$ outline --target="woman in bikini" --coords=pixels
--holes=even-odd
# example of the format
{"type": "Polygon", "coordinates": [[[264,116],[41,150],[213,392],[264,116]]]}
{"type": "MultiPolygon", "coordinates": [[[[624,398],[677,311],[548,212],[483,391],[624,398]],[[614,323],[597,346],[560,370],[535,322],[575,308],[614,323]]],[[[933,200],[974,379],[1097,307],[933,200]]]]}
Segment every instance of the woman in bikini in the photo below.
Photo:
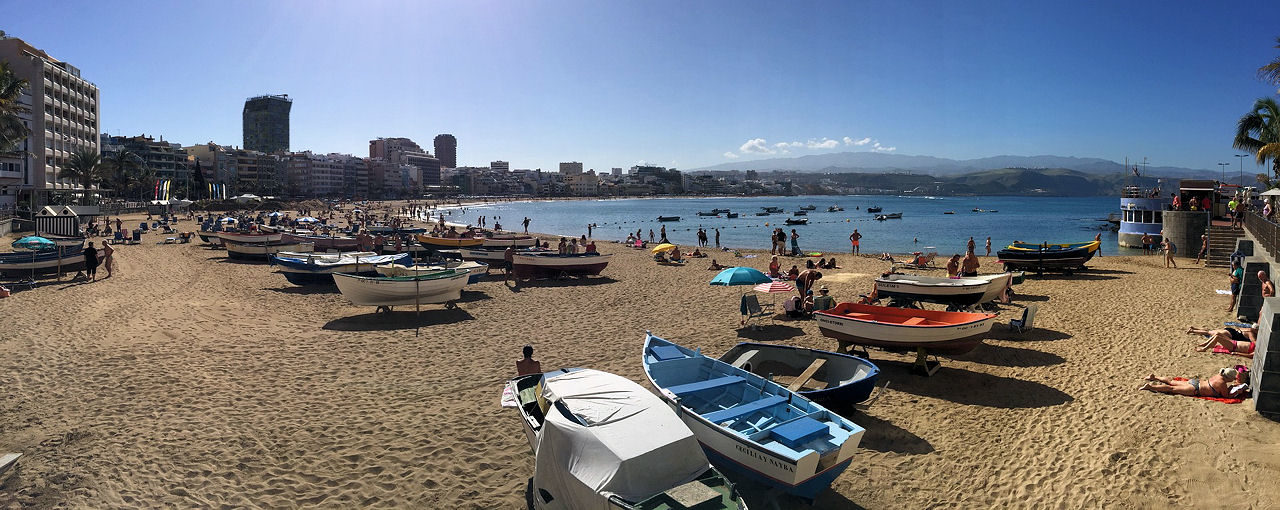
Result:
{"type": "Polygon", "coordinates": [[[1221,330],[1209,330],[1193,327],[1189,327],[1186,334],[1202,335],[1208,339],[1197,345],[1196,350],[1202,352],[1210,350],[1216,346],[1220,346],[1232,354],[1251,357],[1255,349],[1256,328],[1246,328],[1239,330],[1232,328],[1225,328],[1221,330]]]}
{"type": "Polygon", "coordinates": [[[1184,381],[1174,379],[1170,377],[1160,377],[1153,374],[1147,376],[1145,384],[1138,388],[1140,390],[1188,396],[1222,398],[1238,398],[1249,389],[1238,380],[1239,372],[1233,368],[1223,368],[1217,373],[1202,382],[1197,378],[1190,378],[1184,381]],[[1233,385],[1237,385],[1234,392],[1232,391],[1233,385]]]}

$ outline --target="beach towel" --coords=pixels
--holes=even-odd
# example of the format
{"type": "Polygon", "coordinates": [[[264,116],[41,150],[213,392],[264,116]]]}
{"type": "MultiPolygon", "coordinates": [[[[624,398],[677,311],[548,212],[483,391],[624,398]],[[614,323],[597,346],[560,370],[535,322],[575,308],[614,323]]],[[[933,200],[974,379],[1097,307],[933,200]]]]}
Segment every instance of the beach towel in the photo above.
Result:
{"type": "MultiPolygon", "coordinates": [[[[1201,396],[1194,397],[1195,398],[1207,400],[1220,402],[1228,404],[1238,404],[1243,402],[1245,400],[1242,398],[1224,398],[1201,396]]],[[[1187,378],[1180,377],[1176,377],[1172,380],[1179,381],[1187,381],[1187,378]]]]}
{"type": "Polygon", "coordinates": [[[1215,292],[1220,295],[1229,295],[1232,293],[1228,290],[1217,289],[1215,292]]]}

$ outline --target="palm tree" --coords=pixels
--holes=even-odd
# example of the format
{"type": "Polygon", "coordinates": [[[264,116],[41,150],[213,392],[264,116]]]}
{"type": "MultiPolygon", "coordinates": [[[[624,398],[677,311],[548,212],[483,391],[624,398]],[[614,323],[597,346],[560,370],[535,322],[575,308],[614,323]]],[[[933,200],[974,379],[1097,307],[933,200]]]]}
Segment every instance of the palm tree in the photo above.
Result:
{"type": "Polygon", "coordinates": [[[28,129],[23,123],[19,115],[27,110],[18,102],[22,89],[27,88],[28,82],[17,77],[10,68],[8,62],[0,62],[0,153],[11,152],[17,149],[18,145],[28,134],[28,129]]]}
{"type": "MultiPolygon", "coordinates": [[[[1257,74],[1259,79],[1274,85],[1280,85],[1280,57],[1277,57],[1269,63],[1259,68],[1257,74]]],[[[1280,38],[1278,36],[1276,49],[1280,49],[1280,38]]]]}
{"type": "Polygon", "coordinates": [[[84,198],[86,205],[90,200],[90,188],[102,181],[103,167],[100,154],[93,150],[81,150],[73,153],[62,173],[62,177],[69,177],[84,187],[84,198]]]}
{"type": "Polygon", "coordinates": [[[1251,112],[1243,116],[1239,120],[1233,146],[1238,149],[1246,150],[1255,154],[1258,164],[1265,164],[1272,161],[1272,174],[1280,179],[1280,151],[1280,105],[1272,98],[1260,98],[1255,103],[1251,112]]]}
{"type": "Polygon", "coordinates": [[[118,194],[121,198],[125,197],[129,187],[134,183],[138,172],[145,162],[138,154],[126,148],[121,148],[105,159],[104,163],[110,171],[110,181],[117,190],[118,194]]]}

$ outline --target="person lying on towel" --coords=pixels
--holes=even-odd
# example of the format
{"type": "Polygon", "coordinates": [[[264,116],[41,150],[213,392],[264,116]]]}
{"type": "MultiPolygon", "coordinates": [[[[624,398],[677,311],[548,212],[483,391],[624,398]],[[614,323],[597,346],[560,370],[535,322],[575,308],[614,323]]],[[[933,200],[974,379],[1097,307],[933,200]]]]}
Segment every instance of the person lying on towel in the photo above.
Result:
{"type": "Polygon", "coordinates": [[[1224,368],[1203,381],[1197,378],[1190,378],[1182,381],[1172,377],[1160,377],[1153,374],[1147,376],[1144,384],[1137,389],[1142,390],[1187,396],[1221,398],[1242,398],[1250,391],[1245,378],[1247,371],[1234,368],[1224,368]]]}
{"type": "Polygon", "coordinates": [[[1196,346],[1196,350],[1202,352],[1212,349],[1216,352],[1224,352],[1241,356],[1252,357],[1255,347],[1257,329],[1256,324],[1251,328],[1243,328],[1238,330],[1230,327],[1218,330],[1210,330],[1193,327],[1188,327],[1186,334],[1205,336],[1206,340],[1196,346]]]}

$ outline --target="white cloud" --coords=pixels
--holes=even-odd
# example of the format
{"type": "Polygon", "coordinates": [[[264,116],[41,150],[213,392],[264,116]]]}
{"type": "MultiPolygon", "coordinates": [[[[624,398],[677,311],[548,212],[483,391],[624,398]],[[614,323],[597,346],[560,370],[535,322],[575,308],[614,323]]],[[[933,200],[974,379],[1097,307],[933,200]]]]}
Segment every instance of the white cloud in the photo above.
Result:
{"type": "Polygon", "coordinates": [[[873,145],[872,151],[877,152],[891,152],[896,150],[896,147],[890,147],[884,146],[878,142],[875,142],[873,145]]]}
{"type": "Polygon", "coordinates": [[[844,145],[861,146],[871,143],[872,139],[868,137],[856,140],[855,140],[847,136],[843,138],[844,145]]]}
{"type": "Polygon", "coordinates": [[[732,159],[736,159],[740,156],[730,151],[723,154],[725,158],[732,159]]]}
{"type": "Polygon", "coordinates": [[[821,141],[809,140],[806,145],[810,149],[833,149],[839,146],[839,142],[824,137],[821,141]]]}
{"type": "Polygon", "coordinates": [[[757,138],[748,141],[741,145],[738,152],[745,153],[772,154],[776,152],[776,151],[768,147],[766,140],[762,138],[757,138]]]}

